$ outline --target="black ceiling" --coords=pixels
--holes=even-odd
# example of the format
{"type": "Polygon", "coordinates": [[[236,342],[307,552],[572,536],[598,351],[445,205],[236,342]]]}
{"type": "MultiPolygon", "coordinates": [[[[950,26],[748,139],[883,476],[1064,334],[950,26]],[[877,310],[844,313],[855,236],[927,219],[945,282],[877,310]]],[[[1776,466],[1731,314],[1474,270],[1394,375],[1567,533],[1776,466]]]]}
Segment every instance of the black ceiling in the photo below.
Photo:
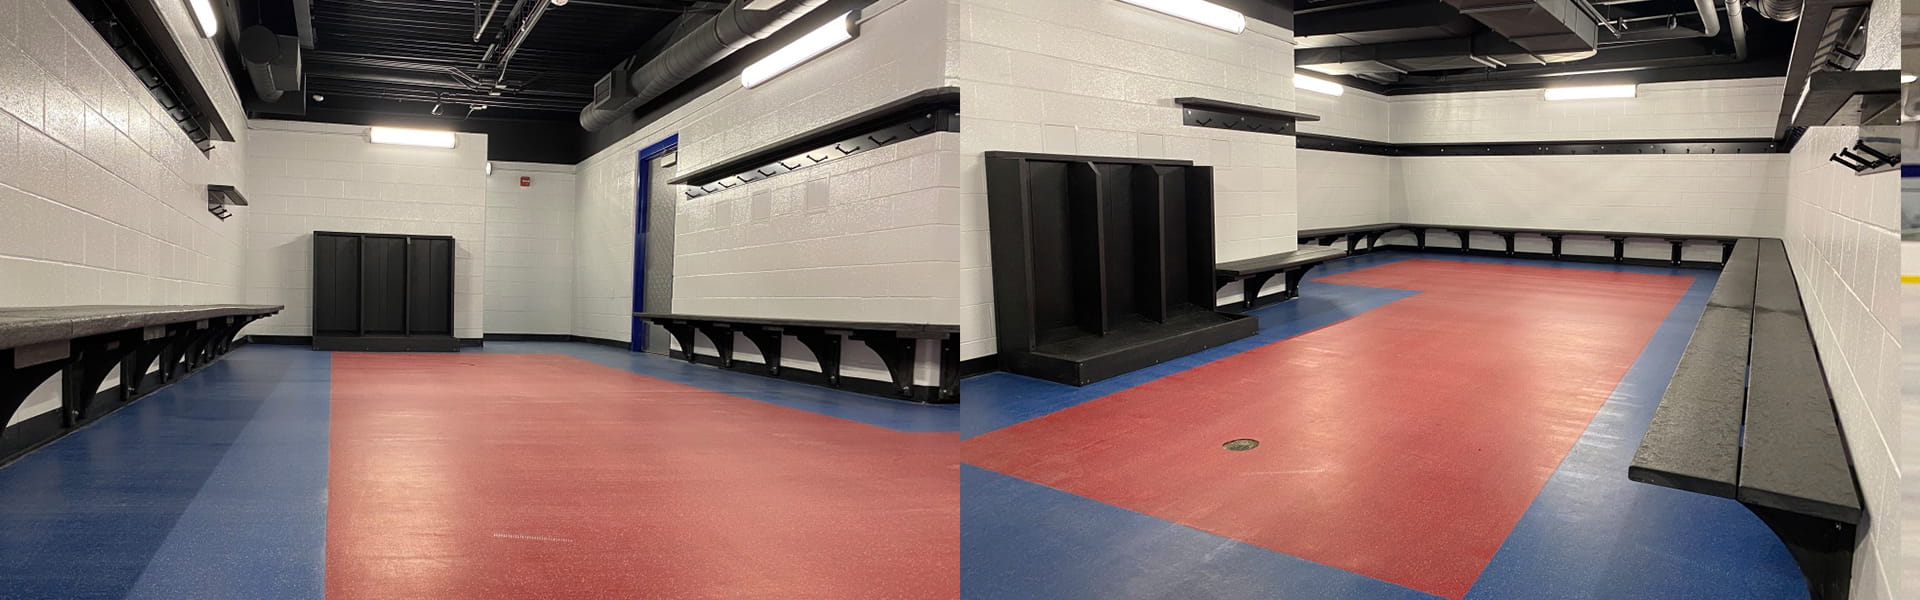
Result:
{"type": "Polygon", "coordinates": [[[326,114],[345,111],[430,116],[436,104],[441,118],[529,121],[575,122],[581,109],[592,99],[592,85],[618,62],[637,53],[659,50],[684,23],[702,21],[727,3],[714,0],[574,0],[548,6],[502,72],[501,53],[541,0],[311,0],[313,47],[304,53],[306,110],[326,114]]]}
{"type": "Polygon", "coordinates": [[[1601,0],[1575,1],[1574,6],[1597,15],[1607,23],[1597,30],[1598,51],[1589,58],[1542,64],[1484,64],[1492,61],[1456,60],[1447,49],[1475,47],[1486,41],[1503,42],[1489,27],[1441,0],[1301,0],[1296,4],[1297,68],[1359,88],[1389,94],[1404,94],[1541,87],[1564,83],[1613,83],[1776,76],[1784,74],[1796,23],[1768,20],[1749,8],[1742,9],[1740,27],[1735,27],[1723,1],[1715,2],[1721,27],[1718,36],[1663,39],[1683,30],[1704,28],[1694,0],[1601,0]],[[1382,72],[1378,64],[1370,71],[1364,61],[1354,61],[1350,70],[1326,63],[1326,49],[1343,48],[1349,51],[1396,44],[1418,55],[1431,45],[1435,60],[1394,61],[1403,70],[1382,72]],[[1745,58],[1736,57],[1737,30],[1744,30],[1745,58]]]}

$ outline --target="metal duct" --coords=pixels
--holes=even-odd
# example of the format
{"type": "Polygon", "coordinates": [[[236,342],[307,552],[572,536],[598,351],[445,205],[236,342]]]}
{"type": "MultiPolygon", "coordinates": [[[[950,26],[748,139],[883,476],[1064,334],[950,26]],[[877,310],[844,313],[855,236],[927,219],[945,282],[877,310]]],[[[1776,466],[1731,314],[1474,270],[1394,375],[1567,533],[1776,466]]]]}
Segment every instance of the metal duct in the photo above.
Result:
{"type": "Polygon", "coordinates": [[[1496,68],[1520,64],[1540,64],[1575,61],[1592,57],[1597,52],[1598,23],[1571,0],[1448,0],[1444,2],[1490,29],[1469,37],[1399,41],[1351,46],[1296,49],[1295,66],[1331,75],[1385,74],[1440,70],[1496,68]]]}
{"type": "MultiPolygon", "coordinates": [[[[624,85],[625,90],[614,90],[612,86],[596,86],[596,99],[581,112],[580,123],[585,130],[596,131],[662,94],[749,44],[766,38],[829,0],[789,0],[766,10],[749,10],[750,0],[735,0],[717,14],[660,53],[650,61],[624,73],[610,73],[607,80],[624,85]],[[631,95],[617,92],[631,90],[631,95]]],[[[634,61],[624,61],[621,70],[634,61]]]]}
{"type": "Polygon", "coordinates": [[[1799,0],[1751,0],[1751,4],[1759,14],[1773,20],[1784,22],[1788,22],[1798,19],[1802,13],[1803,2],[1799,0]]]}
{"type": "Polygon", "coordinates": [[[260,99],[270,103],[278,101],[284,92],[300,89],[302,84],[300,43],[298,37],[279,35],[263,25],[254,25],[242,30],[238,44],[242,60],[253,88],[260,99]]]}
{"type": "MultiPolygon", "coordinates": [[[[1353,75],[1369,73],[1404,73],[1441,70],[1495,68],[1521,64],[1539,65],[1549,62],[1496,33],[1484,32],[1471,37],[1449,38],[1323,48],[1303,48],[1295,51],[1295,66],[1331,75],[1353,75]]],[[[1572,60],[1566,52],[1555,56],[1564,60],[1572,60]]]]}
{"type": "MultiPolygon", "coordinates": [[[[1443,0],[1545,62],[1564,62],[1592,57],[1596,50],[1598,24],[1570,0],[1443,0]]],[[[1712,0],[1695,0],[1710,5],[1712,0]]]]}

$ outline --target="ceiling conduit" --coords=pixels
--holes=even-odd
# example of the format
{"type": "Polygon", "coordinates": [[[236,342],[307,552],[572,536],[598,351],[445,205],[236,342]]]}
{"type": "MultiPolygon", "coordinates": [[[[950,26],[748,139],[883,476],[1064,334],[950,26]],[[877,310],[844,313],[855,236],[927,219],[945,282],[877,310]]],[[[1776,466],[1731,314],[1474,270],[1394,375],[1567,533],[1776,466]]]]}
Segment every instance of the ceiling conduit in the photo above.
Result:
{"type": "Polygon", "coordinates": [[[632,59],[622,63],[595,88],[595,100],[582,111],[579,122],[587,131],[597,131],[748,45],[768,37],[828,0],[788,0],[765,10],[755,10],[748,7],[770,4],[767,0],[735,0],[717,14],[643,65],[629,70],[632,59]]]}

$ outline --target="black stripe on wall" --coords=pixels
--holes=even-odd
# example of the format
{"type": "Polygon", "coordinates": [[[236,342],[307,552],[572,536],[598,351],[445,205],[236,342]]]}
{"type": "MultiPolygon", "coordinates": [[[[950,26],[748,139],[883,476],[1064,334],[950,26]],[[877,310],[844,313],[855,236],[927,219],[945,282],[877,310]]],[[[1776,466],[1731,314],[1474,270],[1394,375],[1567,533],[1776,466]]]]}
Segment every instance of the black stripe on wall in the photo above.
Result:
{"type": "Polygon", "coordinates": [[[1714,155],[1761,154],[1784,153],[1790,151],[1789,145],[1767,138],[1633,140],[1579,141],[1539,141],[1460,143],[1391,143],[1319,134],[1296,132],[1296,148],[1301,149],[1389,156],[1494,156],[1635,154],[1714,155]]]}

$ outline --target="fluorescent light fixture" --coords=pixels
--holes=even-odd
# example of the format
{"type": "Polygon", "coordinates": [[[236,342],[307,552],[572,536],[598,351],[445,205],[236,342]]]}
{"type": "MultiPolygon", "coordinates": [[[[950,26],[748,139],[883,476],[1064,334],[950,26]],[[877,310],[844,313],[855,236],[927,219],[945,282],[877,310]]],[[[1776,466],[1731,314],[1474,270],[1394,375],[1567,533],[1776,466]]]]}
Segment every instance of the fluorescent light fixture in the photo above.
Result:
{"type": "Polygon", "coordinates": [[[1344,92],[1344,86],[1333,82],[1295,73],[1294,78],[1294,84],[1296,88],[1333,96],[1341,96],[1344,92]]]}
{"type": "Polygon", "coordinates": [[[1121,0],[1126,3],[1237,34],[1244,32],[1246,25],[1246,19],[1242,13],[1204,0],[1121,0]]]}
{"type": "Polygon", "coordinates": [[[747,88],[753,88],[841,45],[854,38],[857,34],[854,13],[847,13],[818,28],[743,70],[741,77],[741,84],[747,88]]]}
{"type": "Polygon", "coordinates": [[[1569,87],[1551,88],[1546,89],[1544,93],[1545,99],[1550,101],[1594,99],[1629,98],[1637,97],[1637,85],[1611,85],[1604,86],[1569,87]]]}
{"type": "Polygon", "coordinates": [[[454,132],[385,127],[372,127],[369,135],[371,143],[451,148],[455,146],[457,140],[454,132]]]}
{"type": "Polygon", "coordinates": [[[205,38],[213,38],[218,32],[218,19],[211,0],[188,0],[188,4],[195,19],[201,35],[205,38]]]}

